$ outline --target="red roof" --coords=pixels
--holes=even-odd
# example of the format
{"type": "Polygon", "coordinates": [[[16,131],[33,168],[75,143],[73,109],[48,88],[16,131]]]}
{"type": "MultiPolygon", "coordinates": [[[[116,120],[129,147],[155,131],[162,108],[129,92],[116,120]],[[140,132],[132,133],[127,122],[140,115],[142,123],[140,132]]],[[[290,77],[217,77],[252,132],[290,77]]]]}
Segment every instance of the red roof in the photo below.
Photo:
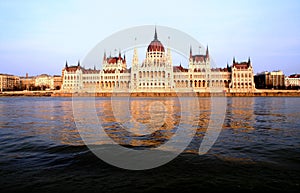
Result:
{"type": "Polygon", "coordinates": [[[228,68],[212,68],[211,71],[214,72],[228,72],[228,68]]]}
{"type": "Polygon", "coordinates": [[[110,57],[106,59],[107,63],[110,64],[115,64],[119,62],[120,59],[122,63],[126,63],[126,60],[123,58],[119,56],[120,57],[110,57]]]}
{"type": "Polygon", "coordinates": [[[247,62],[243,62],[239,63],[235,62],[234,64],[233,62],[233,67],[237,68],[238,69],[248,69],[250,65],[251,64],[247,62]]]}
{"type": "Polygon", "coordinates": [[[173,72],[188,72],[188,69],[184,68],[180,65],[181,66],[173,66],[173,72]]]}
{"type": "Polygon", "coordinates": [[[164,47],[160,41],[156,39],[157,40],[153,40],[149,45],[147,50],[148,52],[157,51],[163,52],[165,51],[164,47]]]}
{"type": "Polygon", "coordinates": [[[83,73],[86,74],[96,74],[100,73],[100,70],[87,69],[83,69],[83,73]]]}
{"type": "Polygon", "coordinates": [[[300,74],[293,74],[288,77],[290,78],[300,78],[300,74]]]}
{"type": "Polygon", "coordinates": [[[206,55],[193,55],[192,58],[193,61],[196,62],[203,62],[207,60],[207,59],[206,55]]]}
{"type": "Polygon", "coordinates": [[[78,70],[82,67],[78,66],[69,66],[71,67],[67,67],[64,69],[68,72],[75,72],[78,68],[78,70]]]}
{"type": "Polygon", "coordinates": [[[115,73],[115,69],[113,70],[104,70],[104,73],[115,73]]]}

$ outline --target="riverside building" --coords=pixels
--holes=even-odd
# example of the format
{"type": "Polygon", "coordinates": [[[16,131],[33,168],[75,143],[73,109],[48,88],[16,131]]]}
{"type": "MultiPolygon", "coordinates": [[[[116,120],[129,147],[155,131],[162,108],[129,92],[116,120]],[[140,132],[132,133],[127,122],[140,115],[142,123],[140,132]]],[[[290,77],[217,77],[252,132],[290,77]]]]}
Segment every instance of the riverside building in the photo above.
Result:
{"type": "Polygon", "coordinates": [[[159,40],[155,28],[154,38],[148,46],[146,53],[146,57],[141,63],[139,59],[137,48],[134,49],[133,57],[131,63],[131,68],[127,67],[126,55],[122,56],[120,51],[118,56],[111,56],[107,57],[105,52],[102,63],[103,68],[101,70],[91,69],[86,69],[81,66],[79,61],[76,66],[69,66],[67,62],[62,72],[62,91],[67,92],[157,92],[211,92],[215,90],[221,90],[225,92],[251,92],[255,91],[255,87],[253,77],[253,69],[249,58],[247,62],[237,63],[234,58],[232,66],[227,65],[225,68],[211,68],[211,61],[208,46],[204,55],[198,54],[194,54],[191,47],[188,66],[187,69],[180,65],[173,65],[170,47],[166,49],[159,40]]]}

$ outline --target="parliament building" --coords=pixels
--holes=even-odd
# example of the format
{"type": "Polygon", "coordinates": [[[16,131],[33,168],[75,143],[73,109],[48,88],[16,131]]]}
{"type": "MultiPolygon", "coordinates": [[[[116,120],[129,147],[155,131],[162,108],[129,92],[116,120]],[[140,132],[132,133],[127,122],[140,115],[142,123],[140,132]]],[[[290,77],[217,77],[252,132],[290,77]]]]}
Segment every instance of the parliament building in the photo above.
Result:
{"type": "Polygon", "coordinates": [[[66,63],[65,67],[62,71],[62,91],[67,92],[157,92],[211,92],[215,90],[221,90],[224,92],[251,92],[255,91],[253,71],[250,58],[245,62],[236,62],[234,58],[232,65],[224,68],[212,68],[208,46],[204,55],[194,55],[191,47],[188,65],[187,69],[180,65],[173,65],[171,52],[170,48],[165,48],[163,44],[159,41],[157,33],[155,28],[154,38],[148,46],[146,53],[146,57],[141,63],[139,59],[137,49],[135,47],[130,68],[127,67],[126,56],[122,56],[120,52],[118,56],[111,56],[107,57],[105,52],[103,58],[101,70],[93,69],[87,69],[81,66],[78,61],[78,65],[70,66],[66,63]]]}

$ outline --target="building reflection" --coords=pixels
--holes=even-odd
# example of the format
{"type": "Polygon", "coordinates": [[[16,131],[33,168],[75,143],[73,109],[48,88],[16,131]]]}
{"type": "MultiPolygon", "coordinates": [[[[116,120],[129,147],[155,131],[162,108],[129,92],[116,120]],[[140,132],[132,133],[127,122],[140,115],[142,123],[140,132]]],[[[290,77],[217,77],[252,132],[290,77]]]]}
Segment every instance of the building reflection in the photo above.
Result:
{"type": "Polygon", "coordinates": [[[148,99],[132,98],[128,99],[122,98],[124,99],[115,99],[99,102],[99,110],[103,112],[103,114],[99,116],[102,126],[109,137],[119,144],[126,146],[134,146],[155,147],[160,145],[171,138],[176,130],[176,125],[178,125],[178,120],[180,120],[180,106],[177,98],[167,99],[154,98],[148,99]]]}
{"type": "Polygon", "coordinates": [[[252,97],[230,97],[232,98],[228,98],[227,111],[227,112],[224,124],[224,128],[239,129],[240,132],[242,130],[246,132],[253,129],[255,119],[253,114],[254,110],[254,98],[252,97]]]}

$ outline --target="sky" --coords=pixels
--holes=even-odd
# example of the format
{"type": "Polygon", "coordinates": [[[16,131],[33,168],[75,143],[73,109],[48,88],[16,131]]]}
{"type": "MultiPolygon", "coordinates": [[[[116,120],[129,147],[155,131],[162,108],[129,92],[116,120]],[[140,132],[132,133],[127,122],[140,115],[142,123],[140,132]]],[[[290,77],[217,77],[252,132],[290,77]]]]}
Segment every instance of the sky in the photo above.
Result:
{"type": "MultiPolygon", "coordinates": [[[[82,60],[94,46],[107,37],[114,33],[131,27],[145,25],[155,25],[166,26],[177,29],[186,33],[198,40],[201,44],[209,46],[211,56],[218,67],[225,67],[227,63],[231,64],[234,56],[237,61],[245,61],[250,57],[255,73],[266,71],[281,70],[287,75],[300,72],[300,1],[296,0],[263,0],[242,1],[186,0],[163,0],[153,0],[149,1],[135,0],[120,1],[60,0],[45,0],[41,1],[25,0],[0,0],[0,73],[12,74],[22,76],[26,74],[35,75],[46,73],[51,75],[60,74],[67,60],[69,64],[77,64],[78,60],[82,60]]],[[[101,61],[95,66],[100,65],[101,61]]]]}

